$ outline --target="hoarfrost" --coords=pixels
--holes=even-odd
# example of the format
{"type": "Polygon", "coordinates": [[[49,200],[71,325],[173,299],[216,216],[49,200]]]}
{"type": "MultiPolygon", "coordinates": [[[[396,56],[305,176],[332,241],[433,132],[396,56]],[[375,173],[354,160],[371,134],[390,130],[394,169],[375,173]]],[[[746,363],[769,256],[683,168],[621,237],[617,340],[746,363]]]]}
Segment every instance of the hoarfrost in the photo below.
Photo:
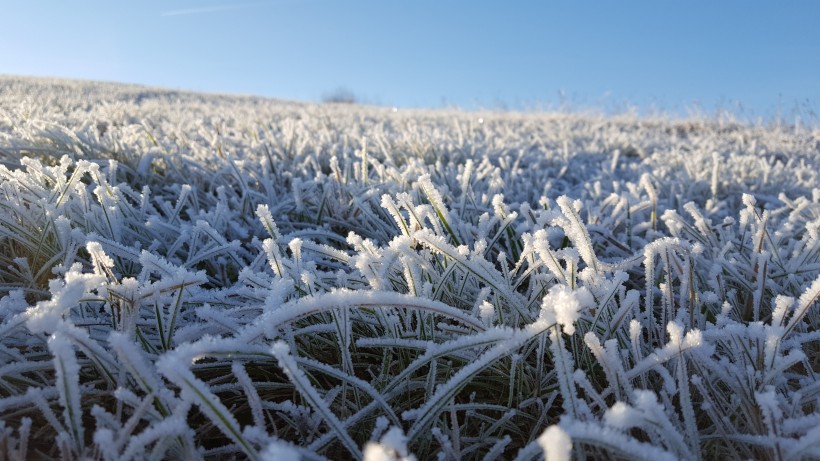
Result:
{"type": "Polygon", "coordinates": [[[125,86],[0,77],[0,336],[0,448],[0,459],[39,452],[47,458],[159,459],[294,458],[317,460],[347,456],[382,459],[587,457],[605,459],[701,459],[716,455],[740,459],[818,459],[820,387],[816,383],[820,285],[820,160],[817,129],[695,118],[676,120],[655,117],[405,110],[358,106],[321,106],[245,97],[203,95],[125,86]]]}

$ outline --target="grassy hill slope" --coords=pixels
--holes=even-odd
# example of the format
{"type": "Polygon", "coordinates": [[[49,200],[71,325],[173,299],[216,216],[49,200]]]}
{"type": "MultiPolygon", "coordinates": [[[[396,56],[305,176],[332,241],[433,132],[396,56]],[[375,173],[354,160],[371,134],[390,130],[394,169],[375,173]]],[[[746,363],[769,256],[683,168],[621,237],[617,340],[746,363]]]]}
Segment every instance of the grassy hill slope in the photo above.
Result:
{"type": "Polygon", "coordinates": [[[676,120],[565,114],[537,114],[388,109],[344,104],[311,105],[241,96],[207,95],[101,83],[0,77],[0,456],[78,459],[265,459],[298,454],[305,459],[531,459],[542,456],[600,459],[792,459],[820,457],[820,311],[820,130],[782,126],[750,126],[723,120],[676,120]]]}

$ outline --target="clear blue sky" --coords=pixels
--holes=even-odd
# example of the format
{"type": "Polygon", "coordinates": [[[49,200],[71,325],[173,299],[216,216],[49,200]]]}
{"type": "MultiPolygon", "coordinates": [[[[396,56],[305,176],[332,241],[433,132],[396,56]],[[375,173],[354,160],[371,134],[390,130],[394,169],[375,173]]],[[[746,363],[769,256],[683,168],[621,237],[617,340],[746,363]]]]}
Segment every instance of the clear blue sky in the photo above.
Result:
{"type": "Polygon", "coordinates": [[[563,101],[576,108],[595,106],[616,110],[627,102],[643,109],[654,105],[672,112],[698,104],[707,112],[719,106],[753,116],[794,111],[796,107],[816,111],[820,102],[820,1],[759,1],[753,0],[544,2],[424,0],[255,0],[243,1],[197,0],[136,1],[99,0],[3,0],[0,33],[0,73],[119,81],[214,92],[245,93],[299,100],[318,100],[339,87],[347,87],[366,102],[402,107],[454,105],[464,107],[555,108],[563,101]]]}

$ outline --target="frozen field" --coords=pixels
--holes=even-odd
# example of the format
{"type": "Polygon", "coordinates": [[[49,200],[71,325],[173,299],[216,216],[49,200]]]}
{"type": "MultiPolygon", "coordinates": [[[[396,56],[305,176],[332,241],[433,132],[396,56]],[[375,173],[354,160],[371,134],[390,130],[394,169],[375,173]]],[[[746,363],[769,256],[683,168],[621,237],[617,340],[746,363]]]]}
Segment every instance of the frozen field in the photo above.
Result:
{"type": "Polygon", "coordinates": [[[820,459],[820,130],[797,126],[750,126],[729,121],[417,110],[300,104],[261,99],[172,92],[128,86],[0,77],[0,459],[35,458],[124,460],[159,459],[501,459],[820,459]]]}

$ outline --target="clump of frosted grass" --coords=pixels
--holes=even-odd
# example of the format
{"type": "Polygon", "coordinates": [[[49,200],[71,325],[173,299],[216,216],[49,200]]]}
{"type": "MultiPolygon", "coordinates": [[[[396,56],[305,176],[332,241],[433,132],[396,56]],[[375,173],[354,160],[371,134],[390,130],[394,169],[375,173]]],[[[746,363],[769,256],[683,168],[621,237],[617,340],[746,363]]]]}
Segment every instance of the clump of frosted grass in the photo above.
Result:
{"type": "Polygon", "coordinates": [[[818,362],[820,278],[820,190],[816,131],[692,121],[555,114],[473,114],[454,111],[388,111],[377,108],[302,105],[261,99],[189,94],[104,84],[2,78],[0,132],[0,458],[197,459],[300,457],[304,459],[687,459],[802,459],[820,457],[818,362]]]}

